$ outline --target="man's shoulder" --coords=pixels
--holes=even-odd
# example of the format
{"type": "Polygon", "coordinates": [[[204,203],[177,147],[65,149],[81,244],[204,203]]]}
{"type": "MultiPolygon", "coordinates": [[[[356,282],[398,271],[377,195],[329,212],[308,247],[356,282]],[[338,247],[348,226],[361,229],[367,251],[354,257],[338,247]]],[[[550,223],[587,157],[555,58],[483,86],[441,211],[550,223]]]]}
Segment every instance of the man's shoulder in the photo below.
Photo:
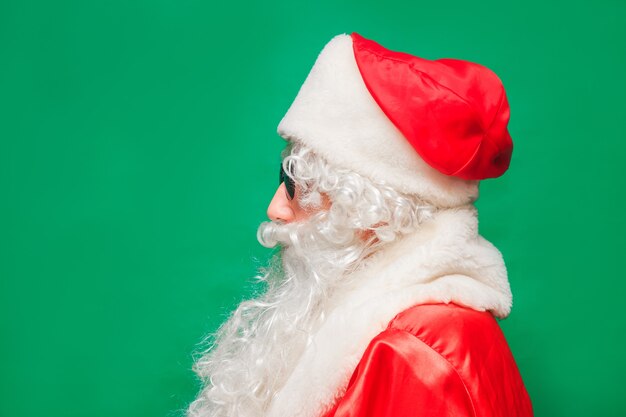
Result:
{"type": "Polygon", "coordinates": [[[404,310],[391,320],[386,331],[401,331],[409,333],[436,351],[453,365],[467,366],[467,358],[472,356],[471,366],[479,366],[484,363],[489,363],[513,360],[505,338],[494,316],[489,311],[479,311],[451,303],[447,304],[440,303],[417,305],[404,310]]]}
{"type": "Polygon", "coordinates": [[[492,410],[483,415],[495,415],[527,416],[532,415],[532,406],[513,356],[504,335],[493,315],[487,311],[479,311],[451,303],[449,304],[427,304],[417,305],[401,312],[390,322],[386,330],[378,335],[378,341],[388,339],[392,344],[394,336],[399,333],[414,337],[420,343],[428,347],[434,355],[453,368],[465,387],[477,410],[492,410]],[[497,410],[516,410],[508,414],[495,412],[497,410]],[[495,399],[500,403],[495,406],[491,402],[495,399]]]}

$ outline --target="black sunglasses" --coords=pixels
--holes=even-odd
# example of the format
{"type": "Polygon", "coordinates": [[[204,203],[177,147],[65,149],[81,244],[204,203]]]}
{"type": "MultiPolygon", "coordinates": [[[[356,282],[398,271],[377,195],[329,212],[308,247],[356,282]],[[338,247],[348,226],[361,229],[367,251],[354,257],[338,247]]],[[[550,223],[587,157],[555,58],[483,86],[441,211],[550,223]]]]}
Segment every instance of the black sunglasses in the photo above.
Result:
{"type": "Polygon", "coordinates": [[[295,183],[291,177],[284,171],[283,165],[281,162],[280,166],[279,183],[279,185],[283,183],[284,183],[290,200],[294,198],[295,196],[295,183]]]}

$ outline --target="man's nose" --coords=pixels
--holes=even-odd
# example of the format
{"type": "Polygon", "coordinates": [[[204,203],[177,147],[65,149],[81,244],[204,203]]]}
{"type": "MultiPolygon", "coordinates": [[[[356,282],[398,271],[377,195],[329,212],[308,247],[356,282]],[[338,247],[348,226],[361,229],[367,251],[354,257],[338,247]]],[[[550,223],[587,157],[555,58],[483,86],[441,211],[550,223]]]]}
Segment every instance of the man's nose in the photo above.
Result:
{"type": "Polygon", "coordinates": [[[277,190],[268,207],[267,212],[268,218],[274,221],[281,221],[287,223],[293,221],[295,217],[295,214],[290,201],[287,197],[287,192],[284,183],[281,183],[277,190]]]}

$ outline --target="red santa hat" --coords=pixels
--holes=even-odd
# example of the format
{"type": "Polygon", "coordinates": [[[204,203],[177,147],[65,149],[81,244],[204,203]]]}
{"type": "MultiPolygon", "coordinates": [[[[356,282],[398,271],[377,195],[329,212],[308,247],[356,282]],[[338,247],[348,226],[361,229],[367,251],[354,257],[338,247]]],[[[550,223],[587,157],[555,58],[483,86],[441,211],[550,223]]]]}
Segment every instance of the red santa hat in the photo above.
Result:
{"type": "Polygon", "coordinates": [[[509,166],[513,144],[507,129],[509,107],[504,88],[499,78],[490,69],[475,63],[454,59],[429,60],[405,53],[392,51],[356,33],[337,35],[324,47],[292,104],[278,126],[278,132],[283,138],[301,142],[338,167],[350,169],[375,181],[382,181],[404,193],[415,194],[440,207],[452,207],[473,202],[478,196],[478,180],[501,176],[509,166]]]}

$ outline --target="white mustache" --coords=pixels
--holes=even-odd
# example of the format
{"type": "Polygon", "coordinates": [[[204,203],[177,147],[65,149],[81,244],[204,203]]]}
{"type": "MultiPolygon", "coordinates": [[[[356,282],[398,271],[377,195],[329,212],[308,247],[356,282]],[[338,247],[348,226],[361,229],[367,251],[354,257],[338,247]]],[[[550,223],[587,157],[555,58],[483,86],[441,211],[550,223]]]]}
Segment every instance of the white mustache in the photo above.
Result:
{"type": "Polygon", "coordinates": [[[325,227],[327,220],[325,216],[321,214],[317,214],[305,220],[296,222],[286,223],[279,221],[273,221],[263,222],[259,227],[257,231],[257,238],[260,244],[268,248],[272,248],[278,245],[285,247],[292,247],[297,248],[306,243],[314,243],[316,240],[318,244],[323,242],[323,236],[325,227]]]}
{"type": "Polygon", "coordinates": [[[259,227],[257,231],[257,239],[261,245],[267,248],[273,248],[279,244],[279,243],[283,245],[290,243],[290,237],[294,232],[295,226],[276,221],[269,221],[267,222],[263,222],[259,227]]]}

